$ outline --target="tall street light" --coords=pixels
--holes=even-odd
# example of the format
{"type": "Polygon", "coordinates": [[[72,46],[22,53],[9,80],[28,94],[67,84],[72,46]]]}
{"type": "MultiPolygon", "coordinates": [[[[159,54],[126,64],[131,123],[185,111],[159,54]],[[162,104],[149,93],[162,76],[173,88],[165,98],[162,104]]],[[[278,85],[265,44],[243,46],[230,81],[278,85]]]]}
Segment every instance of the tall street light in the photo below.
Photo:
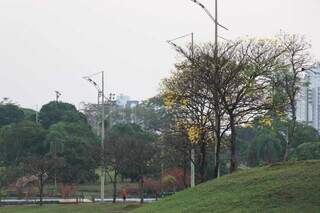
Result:
{"type": "MultiPolygon", "coordinates": [[[[85,76],[87,77],[82,77],[86,80],[96,88],[98,92],[97,97],[97,108],[99,109],[100,104],[100,100],[102,93],[102,91],[97,83],[90,78],[91,77],[85,76]]],[[[99,128],[98,114],[96,117],[96,121],[97,135],[99,135],[101,131],[99,128]]],[[[100,74],[99,72],[98,74],[100,74]]],[[[95,75],[94,73],[93,75],[95,75]]]]}
{"type": "MultiPolygon", "coordinates": [[[[230,30],[228,28],[222,25],[218,22],[218,5],[217,1],[219,0],[215,0],[215,17],[213,17],[213,16],[207,8],[200,2],[196,0],[190,0],[202,8],[213,22],[215,23],[215,38],[214,43],[215,47],[214,56],[215,60],[217,60],[218,52],[218,27],[220,27],[226,30],[230,30]]],[[[194,57],[194,33],[192,33],[178,37],[174,39],[168,40],[167,42],[176,48],[180,49],[180,47],[176,44],[173,41],[184,38],[190,36],[191,36],[191,48],[192,60],[194,57]]],[[[191,151],[191,187],[194,187],[195,185],[195,168],[194,164],[195,158],[195,152],[193,148],[191,151]]]]}
{"type": "Polygon", "coordinates": [[[191,48],[192,60],[194,56],[194,34],[193,32],[188,34],[169,40],[167,40],[167,44],[168,43],[176,48],[180,48],[176,43],[175,45],[174,41],[184,38],[189,37],[190,35],[191,39],[191,48]]]}
{"type": "Polygon", "coordinates": [[[100,196],[101,202],[104,202],[104,194],[105,174],[105,162],[104,155],[105,151],[104,147],[105,133],[105,97],[104,92],[105,94],[104,81],[104,71],[102,71],[83,78],[86,80],[94,86],[98,91],[98,105],[99,103],[99,98],[101,93],[102,100],[102,104],[101,131],[101,149],[102,147],[101,154],[101,176],[100,174],[101,187],[100,196]],[[93,81],[91,77],[98,75],[100,75],[101,73],[101,89],[99,86],[95,81],[93,81]]]}
{"type": "MultiPolygon", "coordinates": [[[[176,48],[181,48],[176,44],[174,42],[174,41],[191,36],[191,49],[192,59],[194,62],[194,34],[193,32],[188,34],[166,41],[170,44],[176,48]]],[[[191,161],[190,166],[191,170],[190,179],[190,185],[192,189],[195,185],[195,152],[194,148],[192,148],[191,153],[191,161]]]]}
{"type": "MultiPolygon", "coordinates": [[[[214,45],[214,56],[215,70],[217,73],[218,55],[218,27],[220,27],[226,30],[230,30],[229,29],[222,25],[218,22],[218,0],[215,0],[215,17],[213,17],[213,16],[207,8],[201,3],[197,0],[190,0],[202,8],[214,23],[215,24],[215,28],[214,45]]],[[[216,105],[217,109],[221,108],[220,107],[219,104],[216,105]]],[[[219,170],[218,168],[218,172],[219,173],[219,170]]],[[[218,174],[218,176],[220,175],[218,174]]]]}
{"type": "Polygon", "coordinates": [[[213,22],[215,23],[215,41],[214,39],[215,50],[214,55],[215,53],[215,57],[217,60],[218,50],[218,27],[220,27],[226,30],[230,30],[229,29],[222,25],[218,22],[218,0],[215,0],[215,17],[213,17],[213,16],[210,12],[203,4],[196,0],[190,0],[202,8],[213,22]]]}

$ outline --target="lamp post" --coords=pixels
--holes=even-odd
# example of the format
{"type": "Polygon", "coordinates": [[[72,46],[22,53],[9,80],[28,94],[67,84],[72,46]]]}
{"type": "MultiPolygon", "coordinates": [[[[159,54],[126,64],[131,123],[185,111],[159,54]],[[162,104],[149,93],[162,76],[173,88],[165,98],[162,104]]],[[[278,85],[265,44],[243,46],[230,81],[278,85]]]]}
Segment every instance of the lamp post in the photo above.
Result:
{"type": "Polygon", "coordinates": [[[213,16],[210,12],[203,4],[196,0],[190,0],[202,8],[213,22],[214,22],[215,26],[214,44],[214,57],[216,62],[217,62],[218,50],[218,27],[220,27],[226,30],[230,30],[228,28],[222,25],[218,22],[218,0],[215,0],[215,17],[213,17],[213,16]]]}
{"type": "MultiPolygon", "coordinates": [[[[191,157],[190,170],[191,168],[190,178],[190,185],[192,189],[195,185],[195,163],[194,165],[195,159],[195,151],[193,147],[191,150],[190,157],[191,157]]],[[[191,46],[192,62],[194,59],[194,34],[193,32],[173,39],[167,41],[167,42],[175,47],[179,47],[172,41],[174,41],[187,37],[191,36],[191,46]]]]}
{"type": "MultiPolygon", "coordinates": [[[[214,56],[215,70],[217,73],[218,55],[218,36],[219,38],[218,31],[218,27],[220,27],[226,30],[230,30],[229,29],[222,25],[218,22],[218,0],[215,0],[215,17],[213,17],[213,16],[207,8],[201,3],[197,0],[190,0],[202,8],[213,22],[214,22],[215,26],[214,43],[214,56]]],[[[217,109],[219,109],[219,104],[216,105],[217,109]]],[[[219,167],[218,169],[218,178],[219,176],[219,167]]],[[[217,146],[216,149],[217,151],[217,146]]],[[[219,124],[218,126],[220,126],[219,124]]],[[[219,130],[219,127],[218,128],[219,130]]]]}
{"type": "MultiPolygon", "coordinates": [[[[215,62],[217,62],[218,50],[218,27],[220,27],[226,30],[228,30],[229,29],[222,25],[218,22],[218,0],[215,0],[215,17],[213,17],[213,16],[207,8],[200,2],[196,0],[190,0],[202,8],[213,22],[215,23],[215,27],[214,46],[215,47],[214,54],[215,62]]],[[[191,36],[191,49],[192,59],[194,59],[194,33],[192,33],[178,37],[174,39],[168,40],[167,42],[177,48],[179,48],[180,47],[173,42],[173,41],[184,38],[190,36],[191,36]]],[[[193,148],[191,151],[191,187],[194,187],[195,185],[195,164],[194,166],[195,158],[195,151],[193,148]]]]}
{"type": "Polygon", "coordinates": [[[86,80],[94,86],[98,91],[98,105],[99,103],[99,98],[101,94],[102,99],[101,103],[102,107],[101,126],[101,149],[102,147],[101,154],[101,176],[100,174],[101,187],[100,196],[101,202],[104,202],[104,194],[105,174],[105,168],[104,149],[105,129],[105,121],[104,123],[105,117],[105,97],[104,92],[105,94],[104,81],[104,71],[102,71],[89,76],[84,77],[85,81],[86,80]],[[100,75],[101,73],[101,89],[99,86],[96,82],[91,79],[92,76],[100,75]]]}

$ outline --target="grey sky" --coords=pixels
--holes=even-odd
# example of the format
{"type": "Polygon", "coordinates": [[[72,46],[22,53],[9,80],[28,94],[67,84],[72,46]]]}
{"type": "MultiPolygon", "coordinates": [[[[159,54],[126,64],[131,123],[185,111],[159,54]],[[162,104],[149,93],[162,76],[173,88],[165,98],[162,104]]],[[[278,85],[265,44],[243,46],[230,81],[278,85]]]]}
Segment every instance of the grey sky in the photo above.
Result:
{"type": "MultiPolygon", "coordinates": [[[[134,99],[145,99],[157,94],[160,80],[168,75],[173,67],[176,55],[172,49],[166,44],[165,40],[194,31],[197,42],[213,41],[213,26],[211,21],[201,9],[188,0],[0,0],[0,98],[8,97],[23,106],[34,108],[54,99],[54,89],[62,92],[62,100],[73,103],[78,106],[81,101],[92,102],[96,101],[96,91],[81,77],[102,70],[106,71],[107,92],[124,93],[134,99]]],[[[301,33],[306,35],[313,45],[313,54],[320,60],[320,0],[220,0],[219,8],[220,22],[229,27],[230,32],[221,31],[221,35],[227,38],[234,38],[247,35],[265,37],[278,33],[281,29],[290,33],[301,33]]],[[[214,9],[214,0],[201,0],[212,12],[214,9]]]]}

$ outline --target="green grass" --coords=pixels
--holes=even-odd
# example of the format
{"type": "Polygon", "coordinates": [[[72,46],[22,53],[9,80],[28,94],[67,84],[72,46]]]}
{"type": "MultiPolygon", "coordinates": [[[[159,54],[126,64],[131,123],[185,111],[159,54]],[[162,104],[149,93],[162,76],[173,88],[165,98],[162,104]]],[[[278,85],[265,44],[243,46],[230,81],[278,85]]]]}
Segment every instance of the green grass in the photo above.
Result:
{"type": "Polygon", "coordinates": [[[131,205],[111,204],[81,204],[75,205],[77,204],[71,205],[45,205],[41,207],[32,205],[33,206],[16,206],[0,207],[0,212],[3,213],[110,213],[123,213],[128,212],[134,209],[135,208],[139,207],[139,205],[131,205]]]}
{"type": "Polygon", "coordinates": [[[304,212],[309,213],[320,212],[320,161],[305,161],[303,162],[290,162],[283,164],[278,164],[239,172],[235,174],[223,177],[218,180],[210,181],[188,190],[178,193],[159,202],[146,205],[133,211],[137,213],[152,213],[163,212],[167,213],[174,212],[190,212],[194,213],[213,212],[286,212],[290,213],[299,212],[304,212]]]}

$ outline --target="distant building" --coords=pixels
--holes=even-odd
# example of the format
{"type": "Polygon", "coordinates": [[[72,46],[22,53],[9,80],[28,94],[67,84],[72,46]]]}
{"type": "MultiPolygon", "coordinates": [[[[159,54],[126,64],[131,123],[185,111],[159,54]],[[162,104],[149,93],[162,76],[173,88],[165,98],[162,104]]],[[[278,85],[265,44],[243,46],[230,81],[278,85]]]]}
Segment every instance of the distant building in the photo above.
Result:
{"type": "Polygon", "coordinates": [[[139,102],[140,101],[133,100],[129,100],[128,102],[127,100],[126,107],[127,108],[133,108],[138,106],[139,102]]]}
{"type": "Polygon", "coordinates": [[[316,68],[318,69],[313,70],[313,72],[308,72],[305,77],[305,81],[307,84],[307,86],[303,87],[300,92],[297,102],[297,121],[307,124],[315,128],[316,129],[320,132],[320,67],[316,68]]]}
{"type": "Polygon", "coordinates": [[[128,96],[122,95],[124,94],[119,94],[116,98],[116,104],[117,106],[125,108],[127,104],[127,103],[130,99],[130,97],[128,96]]]}
{"type": "Polygon", "coordinates": [[[130,97],[122,94],[121,94],[116,97],[116,104],[118,107],[125,108],[131,108],[131,109],[137,106],[138,106],[139,102],[139,101],[134,100],[130,100],[130,97]]]}

